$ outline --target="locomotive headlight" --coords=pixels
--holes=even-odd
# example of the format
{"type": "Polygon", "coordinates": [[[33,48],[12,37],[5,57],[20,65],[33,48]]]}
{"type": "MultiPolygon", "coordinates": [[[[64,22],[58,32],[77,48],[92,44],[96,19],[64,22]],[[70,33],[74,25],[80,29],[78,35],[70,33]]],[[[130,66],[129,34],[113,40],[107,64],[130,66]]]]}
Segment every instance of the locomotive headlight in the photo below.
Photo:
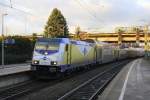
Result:
{"type": "Polygon", "coordinates": [[[43,53],[46,55],[48,55],[48,52],[43,53]]]}
{"type": "Polygon", "coordinates": [[[58,62],[54,62],[54,65],[58,64],[56,63],[58,62]]]}
{"type": "Polygon", "coordinates": [[[57,61],[51,61],[51,65],[57,65],[57,61]]]}
{"type": "Polygon", "coordinates": [[[38,60],[34,60],[33,63],[35,64],[39,64],[39,61],[38,60]]]}

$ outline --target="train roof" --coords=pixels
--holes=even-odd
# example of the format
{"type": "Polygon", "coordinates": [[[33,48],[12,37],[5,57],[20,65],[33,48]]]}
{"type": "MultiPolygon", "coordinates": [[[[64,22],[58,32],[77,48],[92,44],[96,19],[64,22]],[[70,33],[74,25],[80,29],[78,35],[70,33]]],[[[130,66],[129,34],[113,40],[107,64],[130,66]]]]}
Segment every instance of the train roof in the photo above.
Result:
{"type": "Polygon", "coordinates": [[[87,45],[92,44],[86,41],[74,40],[72,40],[68,38],[38,38],[37,41],[40,42],[49,42],[62,43],[70,44],[83,45],[87,45]]]}
{"type": "Polygon", "coordinates": [[[90,43],[83,41],[71,40],[70,42],[72,43],[70,44],[74,44],[81,45],[79,44],[84,45],[88,45],[90,43]]]}
{"type": "Polygon", "coordinates": [[[84,39],[86,40],[81,40],[89,43],[95,43],[95,40],[91,39],[84,39]]]}
{"type": "Polygon", "coordinates": [[[68,38],[38,38],[37,41],[40,42],[48,42],[61,43],[70,44],[83,45],[92,45],[90,44],[94,45],[93,44],[100,46],[111,46],[111,44],[104,42],[94,40],[90,39],[87,39],[83,41],[77,40],[72,40],[68,38]]]}
{"type": "Polygon", "coordinates": [[[49,42],[62,43],[70,43],[70,42],[69,38],[38,38],[38,40],[36,41],[41,42],[49,42]]]}

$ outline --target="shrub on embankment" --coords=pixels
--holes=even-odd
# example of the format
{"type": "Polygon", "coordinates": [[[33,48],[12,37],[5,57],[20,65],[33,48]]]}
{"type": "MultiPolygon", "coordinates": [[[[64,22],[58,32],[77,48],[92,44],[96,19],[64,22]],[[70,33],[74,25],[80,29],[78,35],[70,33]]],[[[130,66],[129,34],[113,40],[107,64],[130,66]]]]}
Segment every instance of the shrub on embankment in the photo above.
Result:
{"type": "MultiPolygon", "coordinates": [[[[27,62],[25,61],[31,60],[33,50],[35,42],[35,41],[29,38],[21,36],[13,36],[9,37],[6,38],[10,38],[15,40],[15,43],[13,44],[5,44],[5,64],[20,63],[27,62]]],[[[1,57],[2,59],[1,55],[1,51],[2,53],[1,49],[1,45],[0,46],[0,65],[1,63],[1,57]]],[[[1,40],[0,42],[1,43],[1,40]]]]}

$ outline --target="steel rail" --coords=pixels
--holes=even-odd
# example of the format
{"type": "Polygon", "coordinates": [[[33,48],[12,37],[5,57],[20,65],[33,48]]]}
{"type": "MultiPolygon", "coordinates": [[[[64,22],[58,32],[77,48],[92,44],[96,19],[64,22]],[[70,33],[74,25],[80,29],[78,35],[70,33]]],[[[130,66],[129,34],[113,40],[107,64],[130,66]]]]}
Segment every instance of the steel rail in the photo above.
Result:
{"type": "Polygon", "coordinates": [[[102,92],[107,85],[120,70],[125,63],[120,63],[122,64],[118,64],[114,66],[114,67],[107,70],[101,73],[100,73],[87,81],[75,88],[67,93],[63,96],[58,99],[59,100],[92,100],[101,92],[102,92]]]}

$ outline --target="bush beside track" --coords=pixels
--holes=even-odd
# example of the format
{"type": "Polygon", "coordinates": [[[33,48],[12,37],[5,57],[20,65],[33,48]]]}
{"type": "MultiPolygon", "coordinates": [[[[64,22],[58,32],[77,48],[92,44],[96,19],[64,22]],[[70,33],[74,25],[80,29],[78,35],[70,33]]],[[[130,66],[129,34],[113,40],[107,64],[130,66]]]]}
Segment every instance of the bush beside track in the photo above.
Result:
{"type": "MultiPolygon", "coordinates": [[[[13,39],[15,40],[15,44],[5,44],[5,64],[10,64],[19,63],[23,63],[29,60],[31,60],[33,48],[34,48],[35,41],[34,39],[30,40],[31,39],[21,36],[12,36],[10,37],[10,36],[6,38],[9,38],[13,39]]],[[[1,59],[1,51],[2,53],[1,49],[1,45],[0,46],[0,59],[1,59]]],[[[0,60],[0,64],[1,64],[1,60],[0,60]]],[[[1,42],[0,40],[0,45],[1,43],[1,42]]]]}

